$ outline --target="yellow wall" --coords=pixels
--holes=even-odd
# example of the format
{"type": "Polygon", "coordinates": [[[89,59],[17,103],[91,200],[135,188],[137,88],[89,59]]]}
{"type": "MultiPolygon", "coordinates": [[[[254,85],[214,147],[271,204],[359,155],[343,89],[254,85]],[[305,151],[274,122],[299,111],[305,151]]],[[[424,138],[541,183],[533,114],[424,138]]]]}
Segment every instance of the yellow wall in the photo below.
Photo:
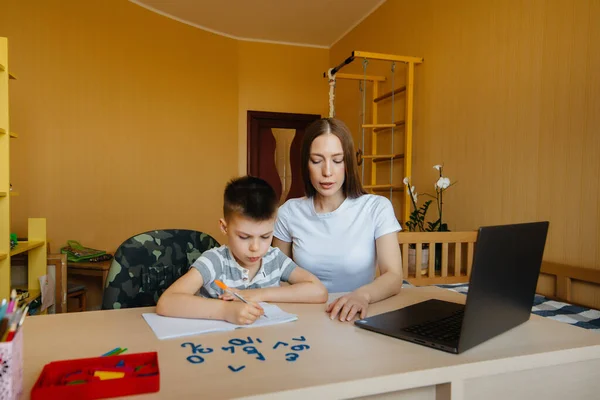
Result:
{"type": "Polygon", "coordinates": [[[246,172],[246,113],[247,109],[299,113],[323,113],[327,104],[321,74],[328,64],[328,50],[242,42],[215,35],[156,14],[124,0],[83,2],[75,0],[0,0],[0,35],[9,38],[11,68],[20,79],[11,83],[11,126],[21,137],[11,142],[11,181],[20,194],[12,200],[12,230],[25,236],[28,216],[48,217],[48,236],[54,252],[70,238],[89,246],[113,250],[129,236],[146,230],[175,227],[202,230],[225,242],[216,225],[222,209],[222,191],[229,178],[246,172]]]}
{"type": "Polygon", "coordinates": [[[12,229],[20,234],[26,233],[26,216],[47,216],[49,238],[55,251],[69,239],[113,250],[127,237],[145,230],[171,227],[199,229],[214,234],[218,232],[214,215],[220,212],[221,200],[214,194],[222,192],[225,181],[237,172],[237,118],[236,42],[185,25],[153,13],[128,2],[119,0],[90,2],[57,0],[40,2],[3,0],[1,5],[0,36],[8,36],[12,68],[20,79],[11,85],[11,126],[22,136],[11,143],[11,182],[21,195],[12,202],[12,229]]]}
{"type": "MultiPolygon", "coordinates": [[[[222,187],[230,177],[246,172],[246,110],[258,110],[326,114],[327,84],[319,75],[328,65],[342,61],[353,49],[422,56],[426,63],[417,67],[415,116],[414,177],[417,188],[429,188],[436,174],[431,165],[444,161],[448,176],[460,182],[447,193],[445,211],[452,230],[473,229],[480,225],[549,218],[551,226],[546,259],[588,267],[600,266],[600,139],[594,129],[600,126],[600,43],[600,4],[596,1],[481,2],[473,0],[388,1],[330,50],[235,41],[214,35],[155,14],[126,1],[0,0],[0,36],[8,36],[12,69],[20,79],[11,83],[11,126],[21,137],[11,142],[11,182],[21,195],[12,199],[13,230],[25,234],[27,217],[47,216],[48,232],[54,250],[71,238],[93,246],[114,249],[125,237],[144,230],[165,227],[193,228],[206,231],[220,239],[215,218],[220,215],[222,187]]],[[[356,85],[338,89],[338,113],[354,129],[358,117],[356,85]]]]}
{"type": "MultiPolygon", "coordinates": [[[[444,162],[447,175],[459,183],[446,194],[444,212],[452,230],[471,230],[483,225],[549,219],[551,225],[545,256],[549,260],[585,267],[600,268],[600,60],[600,3],[596,0],[561,1],[557,0],[524,1],[434,0],[425,1],[389,0],[330,50],[331,64],[337,64],[354,50],[421,56],[426,60],[416,70],[413,178],[418,190],[430,191],[437,173],[431,166],[444,162]]],[[[356,119],[357,103],[349,100],[357,91],[339,93],[339,113],[343,118],[356,119]]]]}
{"type": "Polygon", "coordinates": [[[239,138],[239,174],[246,174],[247,150],[247,128],[246,119],[248,110],[257,111],[286,112],[327,115],[327,96],[328,86],[327,82],[322,76],[323,72],[327,70],[329,53],[326,49],[311,48],[239,41],[238,46],[239,74],[238,78],[239,90],[239,116],[238,120],[239,138]]]}

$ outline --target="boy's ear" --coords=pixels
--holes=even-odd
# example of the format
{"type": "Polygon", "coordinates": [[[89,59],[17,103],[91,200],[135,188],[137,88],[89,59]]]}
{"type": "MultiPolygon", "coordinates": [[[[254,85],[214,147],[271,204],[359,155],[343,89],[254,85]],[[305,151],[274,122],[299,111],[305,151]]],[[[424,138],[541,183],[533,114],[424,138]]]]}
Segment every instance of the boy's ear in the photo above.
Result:
{"type": "Polygon", "coordinates": [[[222,233],[226,235],[227,233],[227,222],[222,218],[220,218],[219,221],[219,226],[222,233]]]}

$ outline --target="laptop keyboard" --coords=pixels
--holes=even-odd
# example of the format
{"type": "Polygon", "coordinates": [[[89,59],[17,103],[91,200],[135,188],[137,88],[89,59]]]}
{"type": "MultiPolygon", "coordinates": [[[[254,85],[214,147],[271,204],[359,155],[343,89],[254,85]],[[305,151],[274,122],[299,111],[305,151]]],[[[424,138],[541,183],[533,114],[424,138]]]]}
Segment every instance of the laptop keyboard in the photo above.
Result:
{"type": "Polygon", "coordinates": [[[449,316],[438,320],[431,321],[427,321],[423,323],[410,326],[403,329],[405,331],[425,337],[440,340],[451,342],[458,340],[460,334],[464,312],[464,308],[449,316]]]}

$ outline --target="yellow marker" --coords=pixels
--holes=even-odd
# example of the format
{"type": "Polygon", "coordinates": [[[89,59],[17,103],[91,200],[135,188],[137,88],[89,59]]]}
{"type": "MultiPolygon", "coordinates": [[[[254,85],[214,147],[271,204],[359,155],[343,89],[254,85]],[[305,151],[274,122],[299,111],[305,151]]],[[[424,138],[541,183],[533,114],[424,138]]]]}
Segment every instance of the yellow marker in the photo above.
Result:
{"type": "Polygon", "coordinates": [[[123,378],[126,374],[124,372],[104,371],[95,371],[94,376],[100,378],[100,380],[106,380],[123,378]]]}

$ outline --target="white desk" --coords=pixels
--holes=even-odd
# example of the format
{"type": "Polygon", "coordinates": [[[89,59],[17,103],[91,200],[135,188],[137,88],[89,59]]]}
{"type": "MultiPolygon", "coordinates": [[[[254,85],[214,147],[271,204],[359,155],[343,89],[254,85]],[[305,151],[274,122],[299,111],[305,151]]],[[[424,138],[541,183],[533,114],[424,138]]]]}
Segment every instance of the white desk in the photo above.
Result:
{"type": "MultiPolygon", "coordinates": [[[[144,312],[152,312],[152,308],[134,309],[29,317],[24,324],[25,344],[24,398],[29,398],[31,388],[46,363],[61,359],[96,357],[115,347],[127,347],[128,353],[158,351],[161,376],[161,390],[157,393],[133,398],[206,399],[231,398],[314,399],[352,398],[375,395],[379,398],[409,399],[472,399],[597,398],[600,388],[600,334],[536,316],[524,324],[460,355],[450,354],[357,328],[353,324],[329,321],[323,305],[281,304],[284,310],[298,314],[298,321],[281,325],[159,341],[140,315],[144,312]],[[232,354],[222,350],[229,340],[248,336],[262,339],[263,343],[257,346],[267,360],[260,361],[245,353],[232,354]],[[311,350],[300,351],[298,359],[293,362],[285,361],[285,347],[272,348],[279,341],[287,341],[290,347],[295,344],[291,339],[303,335],[311,350]],[[215,349],[201,364],[192,364],[185,359],[191,354],[191,349],[180,347],[185,341],[215,349]],[[228,365],[247,367],[239,372],[230,371],[228,365]]],[[[464,302],[465,296],[446,290],[430,287],[404,289],[400,295],[370,306],[370,316],[432,298],[464,302]]]]}

